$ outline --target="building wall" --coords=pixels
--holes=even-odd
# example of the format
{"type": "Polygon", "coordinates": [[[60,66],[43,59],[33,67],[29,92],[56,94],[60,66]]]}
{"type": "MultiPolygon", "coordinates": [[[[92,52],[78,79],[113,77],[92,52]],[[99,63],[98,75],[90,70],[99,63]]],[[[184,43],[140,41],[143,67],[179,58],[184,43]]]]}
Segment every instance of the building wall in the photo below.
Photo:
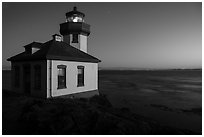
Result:
{"type": "Polygon", "coordinates": [[[47,86],[47,97],[54,97],[62,95],[66,95],[70,94],[83,92],[88,91],[98,90],[98,64],[96,63],[94,63],[78,62],[66,61],[48,60],[47,63],[47,86]],[[58,85],[58,81],[57,68],[58,65],[66,65],[66,88],[64,89],[57,89],[58,85]],[[84,86],[82,87],[77,87],[77,77],[78,71],[77,66],[84,66],[84,86]],[[51,65],[51,70],[50,68],[51,65]],[[51,72],[51,76],[50,74],[51,72]]]}
{"type": "Polygon", "coordinates": [[[46,83],[47,87],[47,94],[46,98],[50,98],[52,95],[52,74],[53,76],[52,71],[52,67],[53,69],[52,62],[54,61],[50,60],[47,60],[47,81],[46,79],[47,85],[46,83]]]}
{"type": "Polygon", "coordinates": [[[32,86],[31,95],[32,95],[45,98],[46,97],[46,93],[47,85],[46,86],[47,82],[46,84],[47,77],[46,73],[47,69],[46,61],[40,61],[36,62],[32,62],[31,65],[32,65],[31,68],[31,88],[32,86]],[[34,89],[34,66],[38,64],[42,65],[41,66],[41,89],[39,90],[34,89]]]}
{"type": "Polygon", "coordinates": [[[78,49],[79,49],[84,52],[87,53],[87,48],[88,42],[87,44],[88,40],[87,42],[87,36],[80,34],[78,36],[78,43],[72,43],[73,35],[71,34],[69,34],[70,38],[70,45],[78,49]]]}
{"type": "Polygon", "coordinates": [[[40,48],[36,48],[32,47],[32,54],[38,51],[39,49],[40,51],[40,48]]]}
{"type": "Polygon", "coordinates": [[[12,69],[12,90],[15,92],[22,93],[26,93],[24,86],[25,86],[24,79],[24,68],[23,70],[24,65],[30,65],[30,81],[31,85],[30,87],[30,91],[29,95],[30,94],[33,96],[42,97],[46,97],[47,83],[46,84],[47,77],[46,73],[47,69],[47,66],[46,61],[32,61],[30,62],[13,62],[11,63],[12,69]],[[37,90],[34,87],[34,66],[36,65],[40,65],[41,67],[41,89],[37,90]],[[15,74],[14,70],[14,66],[19,66],[20,68],[20,85],[19,87],[15,87],[14,85],[15,81],[14,72],[15,74]]]}
{"type": "Polygon", "coordinates": [[[88,42],[87,44],[88,40],[87,42],[87,36],[81,35],[80,33],[79,38],[80,50],[86,53],[87,53],[87,48],[88,42]]]}
{"type": "MultiPolygon", "coordinates": [[[[81,42],[76,43],[72,43],[73,39],[73,34],[69,34],[70,38],[69,41],[70,39],[69,43],[70,45],[78,49],[80,49],[80,44],[79,43],[81,42]]],[[[79,39],[78,38],[78,40],[79,40],[79,39]]]]}
{"type": "Polygon", "coordinates": [[[12,62],[11,65],[11,74],[12,72],[11,76],[12,74],[11,78],[12,77],[11,83],[12,85],[11,84],[12,90],[13,92],[22,93],[24,92],[23,87],[24,83],[23,85],[23,63],[16,62],[12,62]],[[19,87],[15,87],[15,73],[14,68],[15,66],[19,66],[20,68],[20,77],[19,80],[20,78],[20,83],[19,87]]]}

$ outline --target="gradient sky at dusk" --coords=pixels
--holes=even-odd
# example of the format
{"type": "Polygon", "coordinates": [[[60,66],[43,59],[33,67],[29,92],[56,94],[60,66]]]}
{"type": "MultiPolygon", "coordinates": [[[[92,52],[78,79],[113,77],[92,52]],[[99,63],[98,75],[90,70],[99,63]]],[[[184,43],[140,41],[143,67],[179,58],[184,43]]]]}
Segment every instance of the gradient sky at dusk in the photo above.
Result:
{"type": "Polygon", "coordinates": [[[59,32],[59,24],[65,22],[65,13],[73,9],[73,6],[77,6],[78,10],[85,13],[85,22],[91,25],[91,33],[88,40],[88,53],[102,60],[99,66],[108,68],[113,67],[138,68],[155,68],[159,69],[168,68],[201,68],[202,64],[202,6],[201,2],[193,3],[167,3],[143,3],[135,2],[133,3],[3,3],[2,12],[2,63],[3,67],[11,65],[6,59],[25,50],[22,47],[34,41],[41,42],[45,42],[52,39],[52,35],[59,32]]]}

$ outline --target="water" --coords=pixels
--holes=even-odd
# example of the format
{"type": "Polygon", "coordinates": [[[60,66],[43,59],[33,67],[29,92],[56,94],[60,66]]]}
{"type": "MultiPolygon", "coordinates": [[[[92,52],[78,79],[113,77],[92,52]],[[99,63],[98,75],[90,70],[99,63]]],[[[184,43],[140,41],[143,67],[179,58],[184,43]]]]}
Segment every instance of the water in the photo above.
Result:
{"type": "Polygon", "coordinates": [[[164,125],[196,131],[201,133],[202,127],[202,71],[198,70],[170,70],[166,71],[99,71],[99,91],[104,94],[106,94],[108,98],[114,106],[120,108],[124,107],[128,108],[133,112],[155,120],[164,125]]]}

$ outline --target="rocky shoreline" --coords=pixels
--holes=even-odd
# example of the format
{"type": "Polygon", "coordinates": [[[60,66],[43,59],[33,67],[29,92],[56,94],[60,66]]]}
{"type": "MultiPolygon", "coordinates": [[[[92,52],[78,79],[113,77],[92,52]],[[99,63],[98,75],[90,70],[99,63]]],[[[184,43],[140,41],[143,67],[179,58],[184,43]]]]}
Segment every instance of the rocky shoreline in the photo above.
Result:
{"type": "Polygon", "coordinates": [[[150,119],[138,115],[131,112],[128,108],[123,108],[119,109],[113,107],[104,95],[96,96],[89,99],[82,98],[78,99],[63,98],[43,99],[35,98],[23,95],[20,95],[3,91],[3,124],[2,126],[4,135],[14,134],[41,135],[52,135],[50,134],[59,135],[64,135],[68,134],[79,135],[190,135],[195,134],[193,135],[202,134],[191,131],[183,129],[179,129],[171,127],[164,126],[150,119]],[[6,115],[11,114],[13,115],[6,115]]]}

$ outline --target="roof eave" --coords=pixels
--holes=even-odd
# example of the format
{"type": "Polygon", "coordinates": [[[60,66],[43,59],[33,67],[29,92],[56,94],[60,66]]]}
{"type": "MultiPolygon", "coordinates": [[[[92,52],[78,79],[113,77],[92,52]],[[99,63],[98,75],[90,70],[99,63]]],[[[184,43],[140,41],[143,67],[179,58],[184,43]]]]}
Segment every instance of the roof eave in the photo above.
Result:
{"type": "Polygon", "coordinates": [[[101,62],[101,60],[95,59],[90,59],[78,58],[70,57],[56,56],[52,56],[48,55],[46,58],[50,60],[54,60],[69,61],[82,62],[86,62],[97,63],[101,62]]]}

